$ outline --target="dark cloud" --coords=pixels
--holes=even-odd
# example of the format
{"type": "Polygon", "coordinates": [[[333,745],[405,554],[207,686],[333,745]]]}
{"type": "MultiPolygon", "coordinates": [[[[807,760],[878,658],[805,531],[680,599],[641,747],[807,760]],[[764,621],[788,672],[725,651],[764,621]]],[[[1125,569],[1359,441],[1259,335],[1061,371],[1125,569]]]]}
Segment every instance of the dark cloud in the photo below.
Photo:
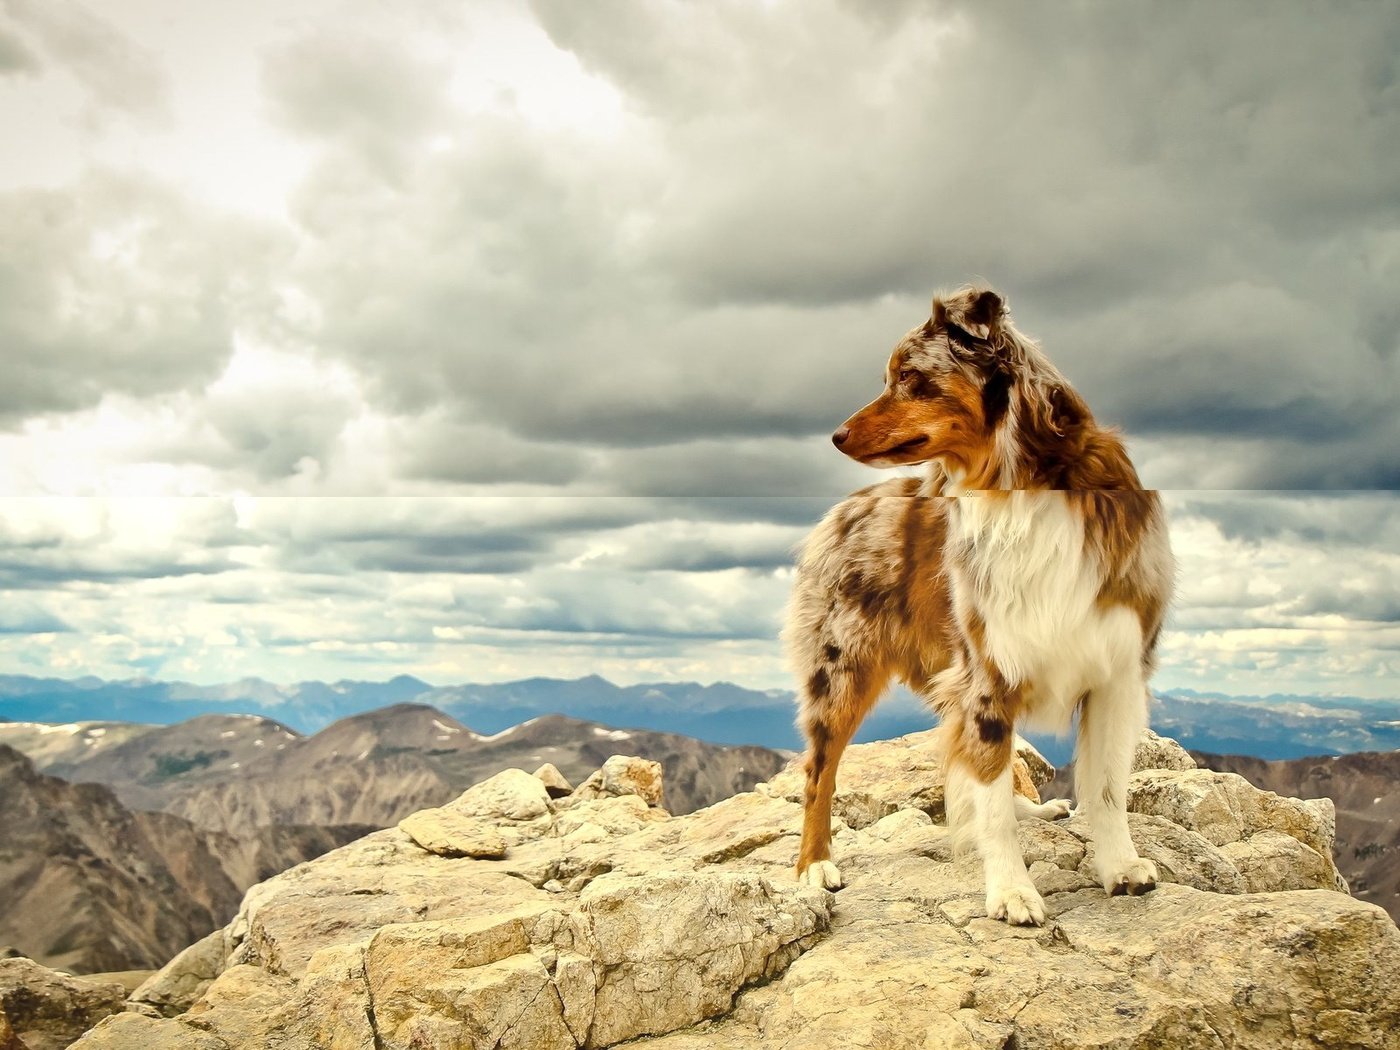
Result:
{"type": "Polygon", "coordinates": [[[7,595],[0,607],[0,635],[25,635],[70,632],[74,629],[61,619],[51,614],[41,606],[12,595],[7,595]]]}
{"type": "Polygon", "coordinates": [[[76,0],[9,0],[5,8],[10,18],[29,33],[56,65],[70,73],[86,90],[91,116],[97,120],[114,111],[151,121],[164,121],[170,115],[171,89],[168,75],[153,53],[76,0]]]}
{"type": "Polygon", "coordinates": [[[337,28],[293,41],[265,57],[263,75],[274,118],[290,131],[357,152],[361,160],[369,160],[378,176],[396,180],[410,159],[407,151],[423,142],[444,115],[451,70],[418,54],[402,41],[346,27],[337,28]]]}
{"type": "Polygon", "coordinates": [[[497,426],[466,422],[457,422],[432,415],[407,419],[399,431],[394,452],[397,471],[406,478],[471,485],[529,485],[562,486],[580,477],[588,467],[589,453],[570,444],[533,441],[497,426]]]}
{"type": "MultiPolygon", "coordinates": [[[[227,455],[210,457],[216,462],[222,458],[226,467],[249,469],[260,482],[287,477],[310,465],[318,465],[330,459],[344,429],[358,407],[332,392],[287,386],[273,386],[267,389],[255,388],[228,395],[211,397],[205,416],[209,426],[223,439],[227,455]]],[[[177,449],[170,458],[182,458],[177,449]]]]}
{"type": "Polygon", "coordinates": [[[34,52],[19,34],[0,24],[0,75],[32,73],[40,68],[40,63],[34,52]]]}
{"type": "Polygon", "coordinates": [[[333,546],[306,547],[293,544],[283,550],[279,557],[281,567],[287,571],[351,575],[355,573],[382,572],[401,573],[512,574],[526,571],[543,560],[550,543],[544,537],[521,532],[478,530],[454,536],[402,536],[378,539],[344,540],[333,546]]]}
{"type": "Polygon", "coordinates": [[[704,440],[639,449],[611,449],[599,456],[594,469],[580,484],[630,494],[667,497],[722,498],[812,497],[831,500],[838,499],[854,488],[880,479],[880,475],[847,459],[824,440],[776,438],[757,440],[736,437],[729,440],[704,440]]]}
{"type": "Polygon", "coordinates": [[[1400,492],[1360,492],[1313,495],[1262,492],[1235,496],[1196,497],[1185,499],[1182,510],[1215,523],[1226,538],[1254,544],[1285,540],[1334,548],[1341,547],[1400,552],[1400,492]]]}
{"type": "Polygon", "coordinates": [[[76,185],[61,190],[18,190],[0,194],[0,223],[9,233],[0,246],[0,345],[5,346],[5,382],[0,385],[0,423],[13,423],[38,414],[84,408],[111,392],[150,396],[204,384],[217,377],[231,354],[234,327],[240,318],[263,317],[272,309],[266,281],[276,258],[273,239],[255,225],[211,216],[151,180],[95,172],[76,185]]]}
{"type": "Polygon", "coordinates": [[[74,549],[36,560],[18,559],[6,550],[0,548],[0,590],[45,590],[69,584],[115,584],[193,576],[213,575],[233,569],[238,564],[224,555],[211,553],[164,556],[157,553],[146,553],[133,556],[110,555],[90,549],[74,549]]]}
{"type": "Polygon", "coordinates": [[[1396,589],[1400,579],[1393,574],[1383,579],[1345,580],[1334,586],[1309,590],[1288,605],[1288,612],[1300,615],[1313,615],[1328,614],[1343,617],[1347,620],[1387,624],[1400,624],[1400,595],[1396,589]]]}
{"type": "MultiPolygon", "coordinates": [[[[450,455],[409,457],[420,477],[497,482],[496,472],[541,485],[576,484],[587,451],[825,434],[870,396],[887,348],[925,315],[930,291],[981,274],[1009,292],[1022,327],[1039,336],[1103,417],[1160,439],[1206,437],[1310,446],[1310,457],[1243,457],[1227,484],[1365,485],[1389,481],[1390,391],[1400,386],[1392,289],[1398,285],[1400,111],[1391,98],[1400,16],[1375,4],[1253,13],[1193,5],[1159,18],[1138,4],[1027,11],[1023,5],[905,4],[876,10],[849,4],[668,6],[539,2],[533,8],[553,40],[618,89],[630,115],[619,138],[539,131],[509,112],[459,112],[438,65],[391,45],[334,34],[295,42],[269,61],[265,87],[286,125],[321,141],[323,153],[297,201],[297,219],[312,237],[298,275],[324,314],[323,348],[355,362],[397,412],[446,411],[520,443],[454,472],[450,455]],[[442,152],[402,152],[432,133],[458,144],[442,152]]],[[[779,478],[786,449],[755,450],[751,474],[779,478]]],[[[1149,482],[1190,485],[1189,468],[1149,482]]]]}

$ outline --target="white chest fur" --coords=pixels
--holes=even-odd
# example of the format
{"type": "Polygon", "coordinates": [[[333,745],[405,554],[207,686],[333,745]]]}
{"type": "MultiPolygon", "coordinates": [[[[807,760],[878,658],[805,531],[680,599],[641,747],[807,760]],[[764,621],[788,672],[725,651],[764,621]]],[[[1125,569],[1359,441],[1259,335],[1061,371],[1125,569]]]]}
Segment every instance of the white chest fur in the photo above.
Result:
{"type": "Polygon", "coordinates": [[[1101,686],[1115,672],[1138,661],[1141,639],[1136,617],[1124,608],[1103,610],[1097,600],[1103,572],[1097,557],[1085,547],[1083,519],[1061,492],[1013,492],[993,498],[979,495],[960,496],[950,514],[950,538],[958,553],[953,562],[955,601],[960,609],[976,613],[983,623],[986,654],[1009,684],[1023,686],[1026,714],[1034,721],[1056,729],[1067,719],[1082,692],[1101,686]]]}

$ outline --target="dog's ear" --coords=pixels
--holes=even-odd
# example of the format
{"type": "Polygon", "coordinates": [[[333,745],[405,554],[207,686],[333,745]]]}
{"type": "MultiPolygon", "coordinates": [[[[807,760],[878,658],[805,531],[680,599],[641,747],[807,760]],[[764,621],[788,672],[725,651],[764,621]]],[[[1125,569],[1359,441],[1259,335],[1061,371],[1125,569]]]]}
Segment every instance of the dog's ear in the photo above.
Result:
{"type": "Polygon", "coordinates": [[[1000,327],[1006,314],[1006,303],[1002,297],[990,289],[964,288],[946,298],[935,298],[930,324],[934,329],[952,324],[979,340],[989,340],[1000,327]]]}

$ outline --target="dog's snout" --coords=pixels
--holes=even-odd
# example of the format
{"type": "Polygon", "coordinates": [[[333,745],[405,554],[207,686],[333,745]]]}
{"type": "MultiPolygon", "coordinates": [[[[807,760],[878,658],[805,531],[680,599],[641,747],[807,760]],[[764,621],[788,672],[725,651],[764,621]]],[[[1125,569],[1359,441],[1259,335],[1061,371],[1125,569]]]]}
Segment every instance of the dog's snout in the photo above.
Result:
{"type": "Polygon", "coordinates": [[[839,448],[847,441],[850,433],[849,427],[843,425],[835,431],[832,437],[833,444],[839,448]]]}

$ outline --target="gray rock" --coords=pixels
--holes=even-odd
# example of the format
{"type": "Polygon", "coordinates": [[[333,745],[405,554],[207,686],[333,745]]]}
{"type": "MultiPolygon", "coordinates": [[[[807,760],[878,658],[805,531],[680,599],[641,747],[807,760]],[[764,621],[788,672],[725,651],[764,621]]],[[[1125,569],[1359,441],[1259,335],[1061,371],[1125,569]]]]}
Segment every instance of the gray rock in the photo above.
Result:
{"type": "Polygon", "coordinates": [[[640,758],[616,755],[609,758],[600,769],[586,779],[573,793],[573,798],[580,800],[598,799],[613,796],[633,795],[641,798],[650,806],[660,806],[663,798],[663,777],[660,763],[640,758]]]}
{"type": "Polygon", "coordinates": [[[539,904],[484,918],[389,926],[380,930],[367,947],[364,969],[377,1032],[386,1050],[440,1045],[568,1050],[580,1045],[604,1047],[639,1035],[669,1032],[728,1010],[736,993],[748,983],[777,974],[827,926],[829,895],[794,885],[779,890],[762,877],[732,874],[673,874],[642,877],[606,875],[590,885],[568,914],[539,904]]]}
{"type": "Polygon", "coordinates": [[[520,769],[507,769],[470,788],[444,808],[464,816],[489,819],[498,818],[514,821],[528,821],[549,815],[549,793],[541,781],[520,769]]]}
{"type": "Polygon", "coordinates": [[[1295,838],[1324,860],[1327,867],[1327,886],[1337,886],[1341,877],[1331,856],[1335,829],[1335,811],[1329,799],[1306,801],[1285,798],[1257,788],[1237,774],[1193,769],[1182,771],[1145,770],[1130,777],[1128,807],[1133,812],[1157,815],[1199,833],[1216,846],[1244,840],[1262,831],[1275,831],[1295,838]]]}
{"type": "MultiPolygon", "coordinates": [[[[842,756],[833,803],[833,815],[852,828],[862,829],[901,809],[921,810],[937,821],[944,820],[944,779],[941,747],[936,730],[913,733],[896,739],[849,746],[842,756]]],[[[1054,777],[1054,769],[1029,743],[1017,737],[1016,777],[1019,783],[1040,787],[1054,777]]],[[[763,793],[801,803],[805,790],[805,774],[799,757],[761,788],[763,793]]]]}
{"type": "Polygon", "coordinates": [[[84,1032],[106,1017],[123,1010],[126,991],[120,984],[91,981],[49,969],[27,958],[0,959],[0,1014],[4,1015],[11,1030],[11,1041],[21,1041],[26,1050],[63,1050],[84,1032]]]}
{"type": "Polygon", "coordinates": [[[507,845],[504,837],[490,822],[478,817],[469,817],[448,808],[437,808],[417,812],[401,820],[398,826],[424,850],[446,857],[501,858],[507,855],[507,845]]]}
{"type": "Polygon", "coordinates": [[[164,967],[141,984],[129,997],[130,1004],[149,1006],[159,1015],[169,1017],[185,1012],[204,992],[212,981],[223,971],[226,954],[226,945],[223,930],[217,930],[182,951],[164,967]]]}
{"type": "Polygon", "coordinates": [[[1182,771],[1196,768],[1196,764],[1187,751],[1178,743],[1170,738],[1161,736],[1150,729],[1145,729],[1136,747],[1131,769],[1135,772],[1143,770],[1169,770],[1182,771]]]}
{"type": "Polygon", "coordinates": [[[574,789],[567,779],[552,763],[543,763],[532,775],[541,781],[551,798],[559,798],[569,795],[574,789]]]}
{"type": "Polygon", "coordinates": [[[73,1050],[233,1050],[227,1042],[218,1037],[172,1020],[158,1020],[134,1013],[124,1013],[109,1017],[73,1044],[73,1050]]]}
{"type": "Polygon", "coordinates": [[[605,1047],[639,1035],[665,1033],[730,1010],[735,993],[751,982],[776,976],[829,926],[832,898],[829,893],[793,884],[777,885],[757,875],[718,874],[667,874],[639,877],[603,875],[586,889],[562,939],[572,950],[592,961],[597,980],[588,1045],[605,1047]]]}
{"type": "Polygon", "coordinates": [[[1335,878],[1333,866],[1314,850],[1291,836],[1278,831],[1264,830],[1240,842],[1224,844],[1220,850],[1240,872],[1247,892],[1270,892],[1309,889],[1335,889],[1335,878]]]}

